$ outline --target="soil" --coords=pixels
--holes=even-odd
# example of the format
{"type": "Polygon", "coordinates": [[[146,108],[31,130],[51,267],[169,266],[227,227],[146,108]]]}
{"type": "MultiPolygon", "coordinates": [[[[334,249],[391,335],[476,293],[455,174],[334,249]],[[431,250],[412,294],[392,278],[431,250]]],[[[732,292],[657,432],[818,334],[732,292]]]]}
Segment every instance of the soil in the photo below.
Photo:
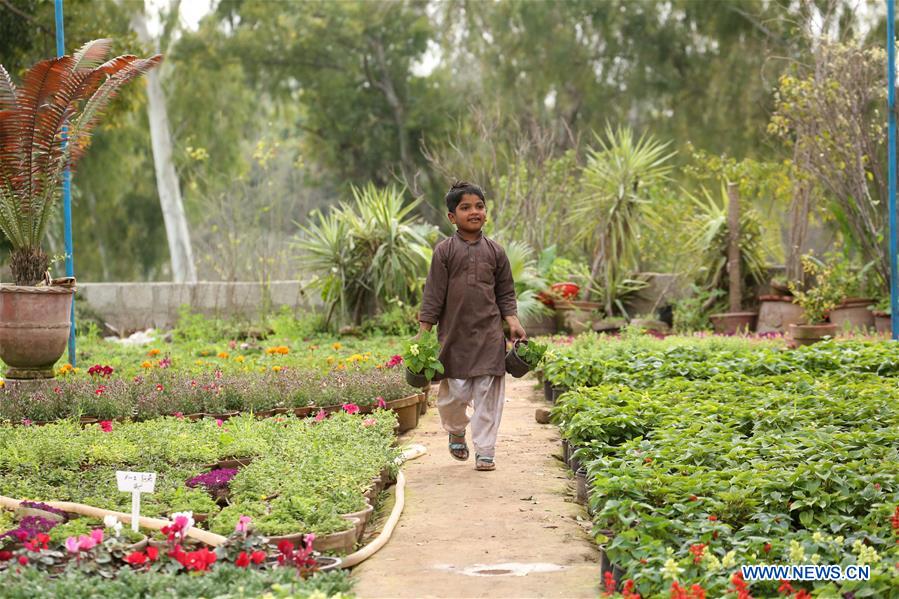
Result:
{"type": "Polygon", "coordinates": [[[497,447],[495,472],[474,471],[474,450],[466,463],[450,458],[446,438],[433,403],[417,428],[402,436],[401,443],[421,443],[429,449],[427,454],[404,465],[407,482],[405,510],[388,545],[354,569],[355,593],[361,598],[393,597],[510,598],[540,597],[593,598],[600,594],[600,555],[589,535],[590,523],[584,508],[574,501],[574,481],[561,462],[561,446],[557,427],[535,423],[535,408],[548,406],[533,378],[515,379],[507,376],[505,406],[497,447]]]}

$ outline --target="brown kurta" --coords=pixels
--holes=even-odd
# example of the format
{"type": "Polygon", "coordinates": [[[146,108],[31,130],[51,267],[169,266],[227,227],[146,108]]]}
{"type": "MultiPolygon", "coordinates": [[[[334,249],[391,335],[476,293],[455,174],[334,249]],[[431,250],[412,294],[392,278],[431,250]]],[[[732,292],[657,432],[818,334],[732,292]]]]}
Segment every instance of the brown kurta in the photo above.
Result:
{"type": "Polygon", "coordinates": [[[504,376],[505,342],[501,318],[517,314],[517,304],[509,260],[500,245],[484,236],[473,242],[466,242],[457,231],[453,236],[441,242],[435,247],[423,294],[422,307],[419,316],[420,321],[438,325],[438,337],[442,349],[439,357],[445,368],[443,377],[464,379],[484,375],[504,376]]]}

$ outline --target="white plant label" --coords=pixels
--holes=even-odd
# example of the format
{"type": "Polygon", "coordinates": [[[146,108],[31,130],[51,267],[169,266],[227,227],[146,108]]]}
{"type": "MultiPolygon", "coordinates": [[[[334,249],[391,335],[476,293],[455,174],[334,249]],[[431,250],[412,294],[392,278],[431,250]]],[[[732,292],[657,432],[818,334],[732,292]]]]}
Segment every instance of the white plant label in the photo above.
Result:
{"type": "Polygon", "coordinates": [[[140,505],[140,497],[141,493],[151,493],[155,490],[156,473],[137,472],[125,471],[116,471],[116,475],[119,491],[132,493],[131,527],[136,533],[139,529],[140,505]]]}

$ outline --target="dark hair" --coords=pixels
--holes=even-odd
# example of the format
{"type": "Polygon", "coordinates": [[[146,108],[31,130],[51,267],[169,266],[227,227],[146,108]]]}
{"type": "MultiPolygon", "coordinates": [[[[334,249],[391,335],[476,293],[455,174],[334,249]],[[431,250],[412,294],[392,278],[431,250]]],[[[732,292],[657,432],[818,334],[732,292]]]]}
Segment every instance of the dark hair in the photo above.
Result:
{"type": "Polygon", "coordinates": [[[457,181],[452,186],[445,196],[446,205],[449,212],[455,212],[464,195],[474,195],[478,197],[483,201],[486,201],[482,189],[477,185],[464,181],[457,181]]]}

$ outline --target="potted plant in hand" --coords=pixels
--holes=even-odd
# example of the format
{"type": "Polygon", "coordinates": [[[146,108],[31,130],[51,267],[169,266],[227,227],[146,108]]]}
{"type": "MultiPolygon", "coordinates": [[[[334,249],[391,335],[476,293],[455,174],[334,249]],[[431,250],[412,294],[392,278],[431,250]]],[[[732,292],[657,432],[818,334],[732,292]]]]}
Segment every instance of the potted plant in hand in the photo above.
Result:
{"type": "Polygon", "coordinates": [[[406,366],[406,380],[413,387],[423,388],[427,386],[437,373],[443,374],[444,367],[438,358],[440,348],[435,331],[422,331],[417,338],[408,342],[403,355],[403,360],[406,366]]]}
{"type": "Polygon", "coordinates": [[[546,344],[525,340],[517,340],[506,355],[505,364],[506,371],[516,378],[524,376],[527,372],[536,368],[540,365],[542,361],[547,348],[546,344]]]}
{"type": "Polygon", "coordinates": [[[794,342],[798,345],[809,345],[817,342],[826,337],[833,337],[838,329],[835,324],[825,322],[829,312],[842,300],[842,292],[833,279],[833,269],[819,261],[809,254],[801,258],[803,270],[809,277],[814,279],[814,285],[803,291],[794,283],[790,283],[790,288],[795,298],[795,302],[803,308],[805,324],[790,324],[790,331],[794,342]]]}
{"type": "Polygon", "coordinates": [[[53,378],[52,366],[62,354],[67,344],[74,286],[36,285],[45,280],[50,261],[41,244],[58,196],[63,173],[67,167],[72,168],[87,149],[90,133],[108,104],[121,86],[157,65],[161,59],[160,54],[146,59],[125,55],[104,62],[112,42],[102,39],[89,42],[73,54],[39,62],[26,73],[22,86],[17,88],[4,68],[0,65],[0,229],[12,246],[10,264],[15,285],[0,285],[0,358],[8,365],[7,376],[11,378],[53,378]]]}

